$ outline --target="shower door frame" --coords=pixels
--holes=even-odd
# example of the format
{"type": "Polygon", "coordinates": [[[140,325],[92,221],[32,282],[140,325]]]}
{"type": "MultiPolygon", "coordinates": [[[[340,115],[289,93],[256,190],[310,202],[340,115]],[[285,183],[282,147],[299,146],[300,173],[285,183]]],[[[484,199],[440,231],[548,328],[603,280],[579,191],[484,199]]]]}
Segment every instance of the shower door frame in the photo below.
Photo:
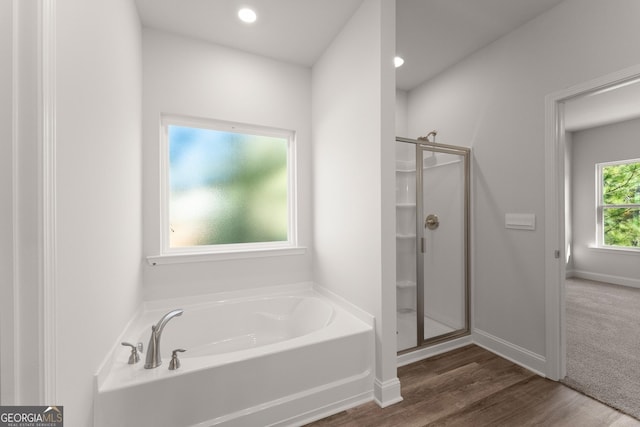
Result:
{"type": "Polygon", "coordinates": [[[470,304],[470,176],[470,148],[443,144],[421,139],[417,140],[400,137],[396,137],[396,142],[415,144],[416,182],[416,266],[417,270],[416,283],[416,303],[417,341],[416,347],[405,349],[397,354],[402,354],[414,351],[419,348],[430,346],[471,334],[470,319],[471,315],[470,304]],[[422,247],[424,237],[423,175],[423,151],[458,155],[462,156],[464,164],[463,214],[464,234],[463,244],[464,286],[464,306],[465,324],[464,328],[426,339],[424,335],[424,318],[425,314],[424,303],[424,261],[422,247]]]}

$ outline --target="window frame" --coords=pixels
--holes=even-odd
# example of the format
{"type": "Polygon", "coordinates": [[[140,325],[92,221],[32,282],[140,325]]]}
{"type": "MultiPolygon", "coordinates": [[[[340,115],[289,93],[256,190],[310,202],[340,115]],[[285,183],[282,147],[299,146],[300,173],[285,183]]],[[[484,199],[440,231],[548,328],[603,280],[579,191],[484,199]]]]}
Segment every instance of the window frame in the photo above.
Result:
{"type": "Polygon", "coordinates": [[[160,255],[146,258],[151,265],[170,263],[210,260],[297,254],[302,252],[304,248],[298,247],[297,215],[298,209],[297,205],[296,140],[296,135],[295,131],[241,123],[212,119],[169,114],[161,114],[160,121],[160,228],[159,232],[160,242],[160,255]],[[287,241],[222,244],[171,248],[170,243],[170,173],[169,129],[171,125],[245,134],[276,137],[287,139],[287,224],[287,241]]]}
{"type": "Polygon", "coordinates": [[[616,251],[623,251],[640,252],[640,247],[624,246],[606,245],[604,237],[604,211],[608,208],[631,208],[640,209],[640,203],[624,204],[604,204],[603,199],[604,195],[603,168],[609,166],[622,165],[632,163],[640,163],[640,158],[632,159],[604,162],[596,163],[596,238],[596,248],[600,249],[616,251]]]}

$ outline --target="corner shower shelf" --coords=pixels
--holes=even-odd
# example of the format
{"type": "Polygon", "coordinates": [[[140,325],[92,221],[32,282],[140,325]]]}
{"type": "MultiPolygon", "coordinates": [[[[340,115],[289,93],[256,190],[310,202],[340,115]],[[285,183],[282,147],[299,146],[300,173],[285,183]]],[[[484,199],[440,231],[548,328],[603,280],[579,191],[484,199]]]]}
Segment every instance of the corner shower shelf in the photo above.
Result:
{"type": "Polygon", "coordinates": [[[403,234],[397,233],[396,236],[397,239],[415,239],[416,237],[416,235],[414,234],[403,234]]]}
{"type": "Polygon", "coordinates": [[[414,281],[398,281],[395,285],[399,288],[412,288],[416,287],[416,282],[414,281]]]}
{"type": "Polygon", "coordinates": [[[396,172],[415,172],[416,170],[415,161],[409,160],[411,161],[401,161],[397,160],[396,163],[396,172]]]}

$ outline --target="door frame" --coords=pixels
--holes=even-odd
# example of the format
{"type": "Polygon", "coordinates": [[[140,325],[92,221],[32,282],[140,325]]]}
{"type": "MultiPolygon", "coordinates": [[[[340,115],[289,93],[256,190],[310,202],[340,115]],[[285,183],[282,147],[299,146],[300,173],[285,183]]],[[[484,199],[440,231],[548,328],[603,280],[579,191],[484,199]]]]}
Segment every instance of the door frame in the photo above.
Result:
{"type": "Polygon", "coordinates": [[[566,330],[564,281],[566,274],[566,261],[565,207],[565,141],[564,104],[572,99],[595,95],[640,80],[640,64],[546,95],[545,100],[545,201],[545,319],[546,341],[546,376],[553,380],[561,380],[566,374],[566,330]]]}
{"type": "Polygon", "coordinates": [[[12,234],[10,238],[12,249],[10,283],[3,284],[0,293],[4,298],[2,306],[7,312],[3,329],[11,332],[0,335],[0,388],[2,392],[2,405],[49,404],[56,402],[56,359],[57,355],[56,312],[57,249],[56,224],[56,75],[56,0],[40,0],[33,2],[11,1],[11,49],[12,87],[11,111],[12,117],[11,142],[12,183],[10,208],[12,234]]]}

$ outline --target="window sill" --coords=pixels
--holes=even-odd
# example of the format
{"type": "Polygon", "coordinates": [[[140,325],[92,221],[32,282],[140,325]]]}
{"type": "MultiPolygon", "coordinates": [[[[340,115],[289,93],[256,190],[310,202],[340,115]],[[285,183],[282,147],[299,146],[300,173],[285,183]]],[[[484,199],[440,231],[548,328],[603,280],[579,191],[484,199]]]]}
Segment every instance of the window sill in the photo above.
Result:
{"type": "Polygon", "coordinates": [[[613,254],[617,254],[626,255],[636,256],[640,255],[640,249],[627,248],[609,247],[604,247],[600,246],[590,245],[588,248],[593,251],[598,252],[613,254]]]}
{"type": "Polygon", "coordinates": [[[266,257],[297,255],[302,255],[306,253],[307,247],[296,247],[292,248],[241,250],[231,252],[207,253],[172,254],[149,256],[146,259],[149,265],[153,266],[169,264],[176,264],[200,262],[205,262],[266,257]]]}

